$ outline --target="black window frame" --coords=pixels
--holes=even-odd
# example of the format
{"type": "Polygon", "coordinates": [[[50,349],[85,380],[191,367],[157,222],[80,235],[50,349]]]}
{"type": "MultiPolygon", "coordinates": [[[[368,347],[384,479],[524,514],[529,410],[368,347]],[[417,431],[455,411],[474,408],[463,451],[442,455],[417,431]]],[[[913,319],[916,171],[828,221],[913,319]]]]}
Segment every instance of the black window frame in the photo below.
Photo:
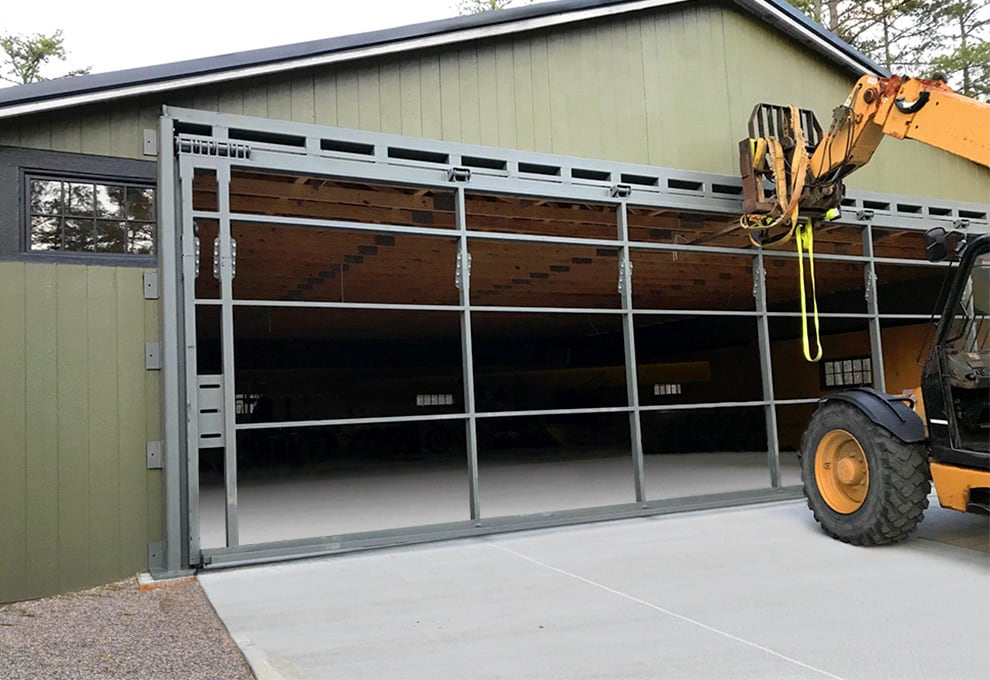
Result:
{"type": "Polygon", "coordinates": [[[157,165],[155,161],[11,147],[0,147],[0,260],[119,266],[152,267],[157,265],[157,253],[160,245],[158,195],[156,183],[157,165]],[[144,186],[155,189],[154,254],[118,253],[59,250],[31,250],[30,217],[30,178],[144,186]]]}

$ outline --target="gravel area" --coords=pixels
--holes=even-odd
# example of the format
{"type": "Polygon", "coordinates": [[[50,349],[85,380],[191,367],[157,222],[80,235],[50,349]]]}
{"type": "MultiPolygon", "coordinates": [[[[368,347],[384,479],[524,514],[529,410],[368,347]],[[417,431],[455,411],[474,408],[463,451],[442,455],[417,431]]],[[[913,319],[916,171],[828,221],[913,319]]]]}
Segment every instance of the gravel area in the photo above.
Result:
{"type": "Polygon", "coordinates": [[[81,680],[94,678],[189,679],[253,679],[253,674],[196,580],[192,579],[141,592],[135,577],[88,590],[29,601],[0,605],[0,679],[63,679],[81,680]]]}

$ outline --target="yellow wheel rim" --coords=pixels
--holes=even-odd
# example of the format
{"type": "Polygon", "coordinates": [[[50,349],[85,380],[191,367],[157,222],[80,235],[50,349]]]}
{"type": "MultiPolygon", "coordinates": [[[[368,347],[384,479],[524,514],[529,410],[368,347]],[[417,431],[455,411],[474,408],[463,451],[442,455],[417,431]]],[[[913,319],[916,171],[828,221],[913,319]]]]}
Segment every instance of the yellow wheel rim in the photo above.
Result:
{"type": "Polygon", "coordinates": [[[815,475],[818,489],[826,503],[836,512],[842,514],[851,514],[861,507],[866,497],[869,487],[869,468],[863,448],[852,434],[844,430],[838,429],[829,432],[819,441],[815,457],[815,475]]]}

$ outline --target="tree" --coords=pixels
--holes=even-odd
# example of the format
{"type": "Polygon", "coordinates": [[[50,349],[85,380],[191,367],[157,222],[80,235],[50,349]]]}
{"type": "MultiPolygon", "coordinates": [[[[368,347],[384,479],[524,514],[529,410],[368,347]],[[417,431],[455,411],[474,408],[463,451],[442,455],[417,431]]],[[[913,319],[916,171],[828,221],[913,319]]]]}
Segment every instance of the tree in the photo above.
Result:
{"type": "MultiPolygon", "coordinates": [[[[16,35],[12,34],[0,36],[0,48],[4,52],[0,57],[0,79],[17,84],[24,84],[49,80],[40,71],[52,59],[62,61],[68,58],[60,28],[50,35],[39,33],[32,35],[16,35]]],[[[59,77],[66,77],[90,73],[90,67],[71,71],[59,77]]]]}
{"type": "Polygon", "coordinates": [[[869,0],[862,2],[847,0],[795,0],[795,6],[893,73],[919,76],[944,75],[951,86],[969,97],[990,97],[990,50],[986,38],[990,30],[990,3],[986,0],[869,0]]]}
{"type": "MultiPolygon", "coordinates": [[[[523,4],[517,0],[459,0],[456,7],[458,14],[463,15],[475,14],[505,9],[523,4]]],[[[530,4],[533,1],[529,0],[530,4]]]]}

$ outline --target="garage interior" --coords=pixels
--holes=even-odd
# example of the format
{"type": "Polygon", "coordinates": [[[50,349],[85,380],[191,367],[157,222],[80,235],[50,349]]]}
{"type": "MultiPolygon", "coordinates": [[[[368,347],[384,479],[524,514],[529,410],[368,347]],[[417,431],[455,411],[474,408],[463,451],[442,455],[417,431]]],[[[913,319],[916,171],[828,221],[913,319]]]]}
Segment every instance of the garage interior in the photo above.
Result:
{"type": "MultiPolygon", "coordinates": [[[[818,398],[832,389],[885,381],[888,392],[914,388],[920,383],[919,347],[929,330],[943,271],[925,261],[921,231],[833,225],[817,233],[815,269],[822,342],[836,363],[812,365],[802,358],[797,262],[791,250],[763,252],[766,310],[759,309],[753,270],[761,255],[734,226],[738,216],[624,204],[628,241],[621,240],[620,204],[463,190],[469,259],[469,311],[461,304],[456,190],[233,166],[229,186],[230,230],[236,245],[236,271],[232,280],[239,546],[635,503],[636,467],[630,419],[636,411],[642,439],[643,500],[656,501],[799,485],[796,452],[800,433],[818,398]],[[633,343],[627,343],[620,272],[624,243],[629,245],[633,343]],[[471,517],[468,413],[476,414],[477,516],[471,517]],[[764,385],[760,328],[765,324],[773,392],[764,385]],[[883,339],[883,371],[873,364],[872,322],[883,339]],[[627,345],[635,344],[636,390],[627,387],[627,345]],[[473,406],[465,403],[465,353],[472,357],[473,406]],[[878,315],[869,309],[866,284],[874,268],[878,315]]],[[[198,168],[192,188],[201,256],[195,288],[197,374],[223,373],[221,285],[212,262],[220,221],[217,175],[198,168]]],[[[203,549],[225,547],[225,451],[202,447],[198,456],[200,544],[203,549]]]]}

